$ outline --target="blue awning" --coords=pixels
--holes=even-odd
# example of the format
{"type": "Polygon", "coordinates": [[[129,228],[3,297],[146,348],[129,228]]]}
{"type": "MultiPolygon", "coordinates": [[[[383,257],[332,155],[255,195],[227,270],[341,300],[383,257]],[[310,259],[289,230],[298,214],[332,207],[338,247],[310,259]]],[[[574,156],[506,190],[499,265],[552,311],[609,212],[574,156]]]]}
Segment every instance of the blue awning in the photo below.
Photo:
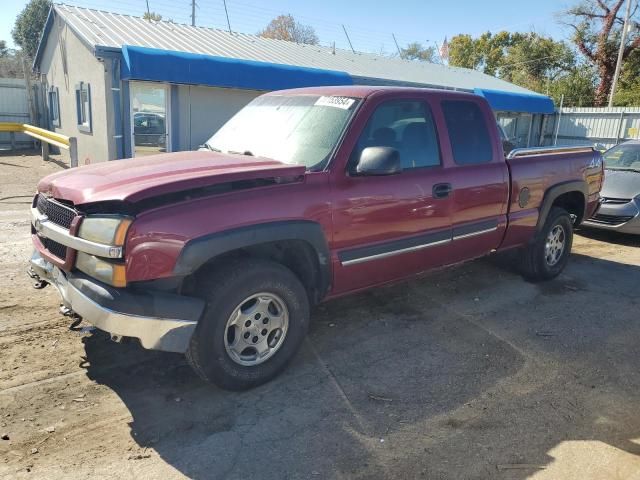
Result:
{"type": "Polygon", "coordinates": [[[552,99],[547,96],[536,94],[517,93],[477,88],[473,90],[475,94],[485,97],[494,111],[500,111],[521,112],[541,114],[550,114],[554,113],[555,109],[552,99]]]}
{"type": "Polygon", "coordinates": [[[121,79],[155,81],[182,84],[201,85],[266,91],[311,86],[344,85],[352,85],[353,81],[350,75],[345,72],[229,58],[125,45],[122,49],[121,79]]]}

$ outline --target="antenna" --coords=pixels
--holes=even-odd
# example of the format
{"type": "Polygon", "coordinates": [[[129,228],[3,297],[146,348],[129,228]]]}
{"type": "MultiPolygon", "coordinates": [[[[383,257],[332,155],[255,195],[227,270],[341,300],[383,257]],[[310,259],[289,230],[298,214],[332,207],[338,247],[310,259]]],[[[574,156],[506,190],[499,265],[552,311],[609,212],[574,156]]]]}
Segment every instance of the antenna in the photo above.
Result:
{"type": "Polygon", "coordinates": [[[398,53],[399,56],[402,60],[403,56],[400,49],[394,33],[392,33],[392,36],[396,46],[398,53]]]}
{"type": "Polygon", "coordinates": [[[223,0],[224,7],[228,26],[229,33],[232,33],[227,7],[226,0],[223,0]]]}
{"type": "Polygon", "coordinates": [[[192,22],[191,23],[192,26],[195,26],[195,16],[196,2],[195,0],[191,0],[191,10],[192,8],[191,18],[192,22]]]}
{"type": "Polygon", "coordinates": [[[149,2],[150,1],[146,0],[147,14],[147,15],[150,20],[151,15],[150,12],[149,2]]]}
{"type": "Polygon", "coordinates": [[[344,24],[342,24],[342,27],[349,44],[350,47],[353,53],[356,53],[354,49],[344,24]]]}

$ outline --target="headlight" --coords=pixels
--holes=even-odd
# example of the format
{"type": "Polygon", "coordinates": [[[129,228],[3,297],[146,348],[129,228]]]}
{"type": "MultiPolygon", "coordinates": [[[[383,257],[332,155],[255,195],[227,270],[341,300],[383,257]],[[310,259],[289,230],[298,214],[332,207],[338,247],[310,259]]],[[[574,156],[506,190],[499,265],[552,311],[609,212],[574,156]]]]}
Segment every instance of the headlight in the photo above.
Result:
{"type": "Polygon", "coordinates": [[[124,264],[105,260],[101,258],[82,252],[78,252],[76,259],[76,268],[90,276],[100,281],[116,287],[126,287],[126,273],[124,264]]]}
{"type": "Polygon", "coordinates": [[[127,231],[132,222],[132,218],[119,216],[88,216],[82,220],[78,234],[80,238],[102,244],[117,246],[123,246],[127,231]]]}

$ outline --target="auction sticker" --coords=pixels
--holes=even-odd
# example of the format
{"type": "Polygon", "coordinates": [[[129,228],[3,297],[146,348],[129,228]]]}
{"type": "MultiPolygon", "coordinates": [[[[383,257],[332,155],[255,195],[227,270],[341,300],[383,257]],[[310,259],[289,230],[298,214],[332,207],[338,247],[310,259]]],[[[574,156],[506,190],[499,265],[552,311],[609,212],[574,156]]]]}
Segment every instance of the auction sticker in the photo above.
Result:
{"type": "Polygon", "coordinates": [[[334,96],[322,96],[315,102],[315,106],[320,106],[333,107],[347,110],[354,104],[355,100],[351,98],[346,97],[334,96]]]}

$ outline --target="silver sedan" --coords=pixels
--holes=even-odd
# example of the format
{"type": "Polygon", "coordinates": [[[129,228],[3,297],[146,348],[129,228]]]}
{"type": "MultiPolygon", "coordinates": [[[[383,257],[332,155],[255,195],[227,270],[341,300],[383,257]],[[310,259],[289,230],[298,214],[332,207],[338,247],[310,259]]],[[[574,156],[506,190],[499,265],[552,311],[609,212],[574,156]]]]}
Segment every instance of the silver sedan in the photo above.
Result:
{"type": "Polygon", "coordinates": [[[605,165],[605,175],[603,187],[601,193],[601,206],[594,216],[583,224],[584,226],[640,235],[640,141],[629,141],[611,148],[603,154],[605,165]]]}

